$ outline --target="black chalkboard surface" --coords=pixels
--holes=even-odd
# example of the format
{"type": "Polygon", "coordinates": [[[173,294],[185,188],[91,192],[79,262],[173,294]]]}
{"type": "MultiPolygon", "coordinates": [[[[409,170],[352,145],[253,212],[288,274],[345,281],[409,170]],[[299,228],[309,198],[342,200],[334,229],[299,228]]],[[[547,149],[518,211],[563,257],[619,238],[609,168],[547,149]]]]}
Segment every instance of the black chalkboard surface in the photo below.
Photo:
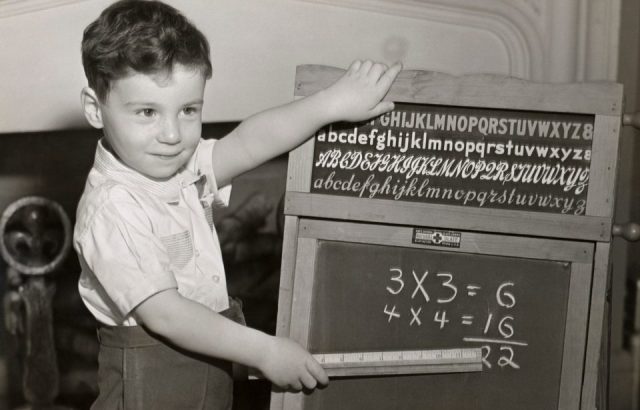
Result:
{"type": "Polygon", "coordinates": [[[317,391],[304,399],[304,409],[377,409],[528,410],[553,409],[558,407],[564,334],[571,264],[562,262],[332,241],[318,241],[308,345],[311,352],[341,352],[482,347],[484,358],[483,372],[467,373],[333,379],[327,389],[317,391]]]}

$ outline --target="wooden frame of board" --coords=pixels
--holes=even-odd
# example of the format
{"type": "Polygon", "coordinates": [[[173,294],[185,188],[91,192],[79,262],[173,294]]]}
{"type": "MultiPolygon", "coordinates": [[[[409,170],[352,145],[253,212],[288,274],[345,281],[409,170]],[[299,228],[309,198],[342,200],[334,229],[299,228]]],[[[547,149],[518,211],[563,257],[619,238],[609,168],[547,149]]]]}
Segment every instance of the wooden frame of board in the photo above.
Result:
{"type": "MultiPolygon", "coordinates": [[[[584,369],[584,353],[586,349],[586,335],[584,331],[587,325],[593,259],[595,250],[592,243],[488,234],[462,231],[461,247],[445,249],[412,243],[413,227],[359,223],[301,218],[298,225],[296,243],[285,244],[297,249],[292,281],[293,286],[289,322],[289,336],[308,349],[314,283],[321,279],[315,276],[318,241],[333,241],[438,250],[439,251],[558,261],[570,264],[570,280],[565,333],[564,337],[561,382],[557,408],[562,410],[579,409],[581,390],[581,380],[584,369]]],[[[272,394],[272,409],[303,409],[304,394],[288,393],[272,394]]]]}
{"type": "MultiPolygon", "coordinates": [[[[341,223],[335,238],[321,229],[314,219],[329,221],[352,221],[376,224],[374,229],[397,234],[413,226],[458,230],[470,237],[480,235],[484,238],[509,238],[503,247],[541,245],[542,249],[560,239],[562,245],[583,246],[592,249],[592,262],[579,268],[580,274],[572,273],[571,303],[580,306],[571,311],[577,320],[566,323],[568,335],[587,335],[580,341],[567,342],[566,346],[582,346],[576,350],[565,351],[566,357],[571,357],[569,368],[582,373],[578,381],[562,381],[573,385],[568,394],[561,397],[558,409],[595,409],[597,399],[602,402],[607,370],[606,356],[607,336],[603,329],[607,309],[606,294],[609,278],[609,262],[622,108],[622,86],[614,83],[544,84],[495,75],[473,75],[458,77],[423,71],[402,71],[385,99],[401,103],[422,104],[503,110],[520,110],[528,112],[587,114],[593,116],[593,129],[587,198],[584,213],[577,215],[510,209],[494,209],[446,204],[399,201],[341,196],[312,192],[312,177],[315,143],[313,139],[290,153],[285,206],[285,230],[278,312],[277,334],[293,338],[305,344],[304,327],[299,326],[297,312],[312,301],[304,298],[307,287],[313,283],[312,247],[317,238],[309,237],[310,227],[317,237],[327,234],[336,240],[351,240],[349,229],[359,230],[368,225],[341,223]]],[[[295,96],[299,98],[312,94],[334,82],[345,70],[323,66],[299,66],[296,77],[295,96]]],[[[272,410],[300,408],[296,399],[285,399],[289,394],[273,392],[271,403],[272,410]]],[[[374,236],[362,233],[357,241],[375,241],[374,236]]]]}
{"type": "MultiPolygon", "coordinates": [[[[391,209],[387,200],[359,198],[347,198],[311,193],[311,174],[313,163],[314,140],[310,140],[290,154],[285,214],[387,223],[409,224],[550,237],[562,237],[606,242],[610,240],[622,110],[622,86],[614,83],[542,84],[506,77],[494,76],[473,76],[455,77],[438,73],[415,71],[402,71],[385,99],[397,102],[463,107],[471,107],[565,113],[590,114],[595,116],[588,198],[585,215],[579,216],[430,204],[397,201],[391,209]]],[[[334,82],[343,71],[338,69],[320,66],[301,66],[297,71],[295,97],[305,97],[334,82]]]]}

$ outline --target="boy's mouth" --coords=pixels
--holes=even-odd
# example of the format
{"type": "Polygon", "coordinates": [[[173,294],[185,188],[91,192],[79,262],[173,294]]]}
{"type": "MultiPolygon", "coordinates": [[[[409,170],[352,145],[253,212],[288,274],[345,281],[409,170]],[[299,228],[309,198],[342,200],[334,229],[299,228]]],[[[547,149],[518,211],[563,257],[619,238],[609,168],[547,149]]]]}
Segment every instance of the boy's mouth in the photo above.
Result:
{"type": "Polygon", "coordinates": [[[181,151],[173,154],[152,154],[152,155],[161,159],[171,159],[175,158],[180,155],[181,151]]]}

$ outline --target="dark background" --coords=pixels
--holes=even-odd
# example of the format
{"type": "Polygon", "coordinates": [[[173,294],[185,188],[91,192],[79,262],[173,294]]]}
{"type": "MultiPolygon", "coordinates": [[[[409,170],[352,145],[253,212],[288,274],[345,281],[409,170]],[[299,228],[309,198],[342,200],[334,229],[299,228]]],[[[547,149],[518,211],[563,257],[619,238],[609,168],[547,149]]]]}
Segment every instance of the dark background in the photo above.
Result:
{"type": "MultiPolygon", "coordinates": [[[[234,180],[230,207],[214,215],[221,242],[228,280],[229,293],[242,299],[248,325],[273,334],[275,330],[282,238],[281,199],[284,193],[286,174],[286,155],[272,161],[234,180]]],[[[4,189],[0,193],[0,209],[4,211],[12,202],[22,197],[33,195],[42,196],[57,202],[62,206],[73,223],[75,219],[75,210],[92,163],[97,142],[101,135],[100,130],[71,130],[66,131],[6,134],[0,136],[0,149],[3,154],[0,168],[4,189]]],[[[80,269],[75,253],[71,251],[60,268],[49,276],[56,288],[53,304],[54,335],[60,379],[60,390],[56,403],[79,409],[88,409],[97,392],[96,376],[98,344],[95,335],[95,321],[83,305],[77,291],[77,281],[80,269]]],[[[21,386],[24,352],[24,335],[10,335],[2,323],[0,335],[0,348],[8,369],[9,403],[0,403],[0,407],[13,408],[25,403],[21,386]]],[[[270,385],[263,381],[237,381],[235,392],[235,409],[255,409],[268,408],[270,385]]],[[[220,138],[237,126],[236,122],[203,124],[203,138],[220,138]]],[[[7,282],[7,265],[0,258],[0,288],[4,297],[14,289],[7,282]]],[[[2,316],[8,313],[0,307],[2,316]]]]}

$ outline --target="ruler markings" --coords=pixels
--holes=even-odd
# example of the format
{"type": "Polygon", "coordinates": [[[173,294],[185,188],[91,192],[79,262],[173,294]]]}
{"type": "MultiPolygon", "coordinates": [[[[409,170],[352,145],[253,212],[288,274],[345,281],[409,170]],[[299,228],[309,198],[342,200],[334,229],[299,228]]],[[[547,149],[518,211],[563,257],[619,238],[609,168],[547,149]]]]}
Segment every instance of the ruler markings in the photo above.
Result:
{"type": "Polygon", "coordinates": [[[481,348],[458,348],[453,349],[403,350],[393,351],[329,353],[313,354],[316,359],[330,375],[342,375],[397,374],[405,374],[449,372],[482,371],[481,348]]]}
{"type": "MultiPolygon", "coordinates": [[[[480,348],[456,348],[448,349],[408,350],[330,353],[313,354],[314,358],[320,363],[330,377],[347,377],[373,375],[389,375],[412,374],[472,372],[482,371],[482,353],[480,348]]],[[[252,374],[249,379],[261,378],[261,376],[252,374]]]]}

